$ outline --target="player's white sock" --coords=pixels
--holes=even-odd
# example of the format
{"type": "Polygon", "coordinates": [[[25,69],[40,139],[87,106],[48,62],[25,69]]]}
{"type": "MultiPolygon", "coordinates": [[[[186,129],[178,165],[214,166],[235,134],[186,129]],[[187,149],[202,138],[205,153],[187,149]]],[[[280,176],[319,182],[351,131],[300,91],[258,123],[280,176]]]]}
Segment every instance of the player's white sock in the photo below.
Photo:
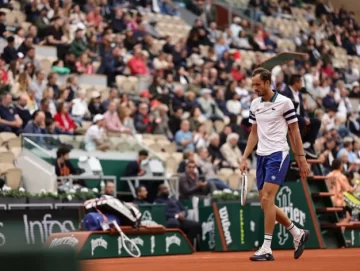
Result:
{"type": "Polygon", "coordinates": [[[294,238],[296,238],[300,236],[301,232],[299,228],[298,229],[292,221],[291,223],[287,228],[290,232],[294,238]]]}
{"type": "Polygon", "coordinates": [[[262,247],[267,250],[270,250],[271,252],[271,247],[272,235],[270,234],[265,234],[264,239],[264,241],[262,247]]]}

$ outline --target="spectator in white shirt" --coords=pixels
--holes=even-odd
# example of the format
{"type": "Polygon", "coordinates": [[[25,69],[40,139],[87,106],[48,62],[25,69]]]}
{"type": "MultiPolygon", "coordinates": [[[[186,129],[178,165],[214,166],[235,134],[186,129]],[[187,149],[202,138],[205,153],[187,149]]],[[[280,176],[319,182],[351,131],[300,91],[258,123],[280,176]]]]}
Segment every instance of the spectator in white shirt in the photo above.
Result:
{"type": "Polygon", "coordinates": [[[46,76],[45,72],[42,70],[36,71],[36,76],[34,80],[32,81],[31,86],[33,90],[34,90],[36,94],[35,97],[37,102],[39,103],[42,98],[44,89],[46,88],[45,80],[46,76]]]}
{"type": "Polygon", "coordinates": [[[228,100],[226,104],[226,107],[229,112],[235,115],[239,115],[241,111],[241,104],[239,100],[240,98],[237,92],[234,92],[231,100],[228,100]]]}
{"type": "Polygon", "coordinates": [[[94,125],[90,126],[85,135],[84,141],[85,145],[85,150],[88,151],[100,150],[103,151],[110,149],[110,143],[108,140],[104,126],[105,126],[104,117],[102,114],[98,114],[94,116],[93,121],[94,125]]]}
{"type": "Polygon", "coordinates": [[[241,19],[239,17],[235,17],[233,20],[233,22],[230,27],[232,34],[233,38],[236,38],[240,35],[239,34],[242,30],[243,29],[241,25],[240,26],[241,22],[241,19]]]}
{"type": "Polygon", "coordinates": [[[79,119],[77,120],[81,121],[85,119],[89,119],[90,117],[90,113],[88,109],[88,105],[86,99],[86,91],[83,89],[81,89],[77,91],[77,95],[78,97],[73,100],[72,112],[71,112],[73,117],[79,119]]]}
{"type": "Polygon", "coordinates": [[[120,120],[117,111],[117,107],[115,102],[111,101],[108,106],[108,109],[104,115],[105,125],[106,128],[108,132],[117,133],[125,133],[129,134],[131,133],[131,129],[123,125],[120,120]]]}

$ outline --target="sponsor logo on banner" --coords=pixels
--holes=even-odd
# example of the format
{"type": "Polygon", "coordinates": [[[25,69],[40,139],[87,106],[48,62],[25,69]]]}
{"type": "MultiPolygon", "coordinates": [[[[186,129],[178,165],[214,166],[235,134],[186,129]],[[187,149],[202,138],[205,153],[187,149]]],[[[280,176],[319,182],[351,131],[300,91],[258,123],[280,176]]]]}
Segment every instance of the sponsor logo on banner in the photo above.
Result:
{"type": "MultiPolygon", "coordinates": [[[[285,214],[289,217],[290,220],[301,225],[303,227],[304,227],[306,219],[306,213],[294,206],[294,205],[291,198],[292,191],[291,190],[288,186],[283,186],[280,190],[276,196],[277,206],[283,210],[285,214]]],[[[280,225],[280,229],[278,235],[277,234],[279,241],[279,245],[284,245],[289,238],[290,237],[288,232],[286,228],[280,225]]]]}
{"type": "Polygon", "coordinates": [[[100,238],[96,238],[98,239],[91,240],[91,246],[92,256],[94,256],[94,251],[95,253],[96,248],[101,247],[105,249],[106,250],[108,246],[108,244],[106,240],[104,240],[101,236],[100,238]]]}
{"type": "Polygon", "coordinates": [[[60,247],[67,246],[74,247],[72,248],[76,247],[79,242],[78,239],[72,236],[70,237],[68,237],[56,238],[52,240],[49,246],[49,248],[60,247]]]}
{"type": "Polygon", "coordinates": [[[158,225],[152,218],[151,212],[147,210],[146,210],[142,213],[142,217],[141,224],[144,225],[158,225]]]}
{"type": "Polygon", "coordinates": [[[155,250],[156,243],[155,242],[155,236],[151,236],[150,240],[151,242],[151,254],[154,254],[155,250]]]}
{"type": "MultiPolygon", "coordinates": [[[[6,238],[4,234],[0,233],[0,247],[4,246],[6,243],[6,238]]],[[[3,227],[4,226],[2,222],[0,222],[0,227],[3,227]]]]}
{"type": "Polygon", "coordinates": [[[240,209],[240,215],[239,213],[240,217],[240,244],[245,244],[245,232],[244,225],[245,227],[244,218],[244,213],[243,209],[240,209]]]}
{"type": "Polygon", "coordinates": [[[216,244],[215,241],[215,222],[214,215],[212,212],[207,219],[207,221],[202,223],[202,240],[206,240],[206,237],[207,233],[209,235],[208,242],[209,249],[214,249],[216,244]]]}
{"type": "Polygon", "coordinates": [[[226,206],[223,207],[219,209],[219,214],[225,239],[227,245],[231,244],[233,242],[231,234],[230,229],[231,224],[229,220],[229,216],[228,211],[226,206]]]}
{"type": "Polygon", "coordinates": [[[36,235],[40,236],[40,242],[43,243],[46,241],[51,234],[61,232],[67,232],[75,230],[75,226],[71,220],[65,220],[61,222],[57,220],[52,220],[52,214],[45,214],[42,220],[28,220],[28,215],[24,214],[23,218],[25,233],[27,244],[35,244],[37,240],[36,235]]]}
{"type": "Polygon", "coordinates": [[[177,244],[175,245],[180,246],[181,244],[181,239],[175,235],[167,237],[166,238],[166,253],[170,252],[169,251],[170,246],[174,244],[177,244]]]}
{"type": "Polygon", "coordinates": [[[137,245],[143,246],[144,244],[144,240],[139,237],[135,237],[137,238],[133,238],[131,239],[134,244],[137,245]]]}

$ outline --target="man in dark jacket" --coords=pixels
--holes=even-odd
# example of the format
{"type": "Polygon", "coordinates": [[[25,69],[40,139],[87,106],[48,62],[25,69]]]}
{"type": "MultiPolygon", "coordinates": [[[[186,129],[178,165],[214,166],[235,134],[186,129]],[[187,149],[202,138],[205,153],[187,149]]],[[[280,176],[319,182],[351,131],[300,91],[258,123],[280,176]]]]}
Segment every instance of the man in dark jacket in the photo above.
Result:
{"type": "Polygon", "coordinates": [[[6,63],[8,64],[12,61],[17,59],[17,51],[15,48],[15,40],[13,36],[11,36],[7,38],[8,45],[4,48],[2,56],[6,63]]]}
{"type": "Polygon", "coordinates": [[[316,118],[310,118],[304,107],[303,99],[302,95],[300,91],[302,87],[302,80],[301,75],[295,74],[290,77],[289,86],[285,88],[285,89],[281,94],[291,99],[294,104],[295,110],[298,120],[300,130],[302,134],[302,138],[304,143],[304,148],[307,155],[312,158],[317,158],[314,148],[314,144],[321,126],[321,121],[316,118]]]}
{"type": "Polygon", "coordinates": [[[159,185],[159,192],[158,197],[154,202],[160,204],[165,204],[165,212],[167,223],[166,228],[180,228],[187,236],[192,244],[194,239],[200,236],[202,231],[201,224],[197,222],[192,220],[186,219],[187,211],[181,203],[181,202],[175,199],[171,199],[169,196],[169,188],[164,184],[159,185]]]}
{"type": "Polygon", "coordinates": [[[136,197],[133,201],[134,204],[139,205],[145,204],[149,204],[150,203],[146,201],[148,193],[148,192],[145,186],[140,186],[136,188],[136,192],[137,198],[136,197]]]}

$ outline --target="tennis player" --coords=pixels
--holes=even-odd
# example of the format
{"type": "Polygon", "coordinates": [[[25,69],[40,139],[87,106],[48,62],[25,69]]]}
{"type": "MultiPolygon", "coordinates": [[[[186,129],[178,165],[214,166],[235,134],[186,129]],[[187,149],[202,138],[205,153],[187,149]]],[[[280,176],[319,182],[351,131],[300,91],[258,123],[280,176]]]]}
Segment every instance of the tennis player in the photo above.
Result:
{"type": "Polygon", "coordinates": [[[247,159],[257,144],[257,168],[256,173],[258,189],[265,220],[265,233],[263,246],[249,259],[253,261],[270,261],[274,260],[272,253],[271,246],[272,236],[276,221],[288,229],[292,235],[295,249],[294,258],[297,259],[301,256],[304,250],[305,244],[309,238],[310,232],[306,230],[300,229],[290,220],[282,210],[275,205],[275,197],[278,191],[279,187],[283,185],[288,169],[290,161],[289,156],[289,147],[287,141],[287,136],[289,133],[290,143],[298,164],[301,178],[305,180],[309,173],[309,167],[306,161],[294,106],[290,99],[271,89],[271,73],[267,70],[262,68],[258,68],[253,71],[252,78],[252,84],[254,91],[260,96],[251,102],[249,122],[253,124],[244,154],[242,158],[240,167],[241,171],[247,170],[247,159]]]}

